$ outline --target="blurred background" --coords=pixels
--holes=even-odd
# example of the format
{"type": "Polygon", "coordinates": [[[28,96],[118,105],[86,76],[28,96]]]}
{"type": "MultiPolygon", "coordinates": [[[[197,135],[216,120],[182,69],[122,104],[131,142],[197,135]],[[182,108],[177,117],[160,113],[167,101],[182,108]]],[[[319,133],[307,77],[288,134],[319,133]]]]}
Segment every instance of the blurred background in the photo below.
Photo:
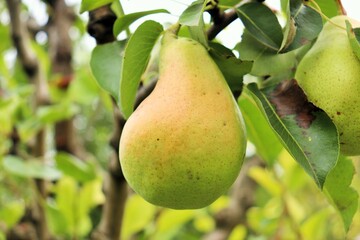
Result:
{"type": "MultiPolygon", "coordinates": [[[[45,229],[39,229],[38,225],[45,226],[50,239],[106,239],[94,236],[96,231],[106,224],[102,218],[106,200],[103,190],[106,186],[109,166],[114,153],[109,142],[114,131],[114,113],[112,98],[97,85],[89,65],[92,51],[97,43],[87,32],[88,13],[79,14],[80,0],[64,0],[67,7],[62,13],[56,6],[57,1],[23,0],[20,6],[20,19],[29,36],[28,48],[37,65],[36,75],[32,65],[27,65],[26,56],[19,59],[10,34],[10,16],[5,1],[0,2],[0,192],[0,239],[36,239],[45,229]],[[46,97],[41,96],[41,79],[47,83],[46,97]],[[65,27],[68,38],[62,38],[60,25],[65,27]],[[63,22],[58,19],[62,17],[69,20],[63,22]],[[38,196],[48,196],[45,200],[38,196]]],[[[255,154],[256,150],[250,142],[246,161],[239,178],[228,192],[211,205],[203,209],[179,211],[157,207],[146,202],[142,198],[126,188],[127,199],[123,213],[121,239],[228,239],[232,240],[249,239],[253,240],[272,239],[344,239],[345,233],[341,218],[312,180],[282,147],[267,125],[260,112],[254,110],[251,118],[255,125],[263,129],[265,138],[264,143],[270,150],[264,155],[255,154]],[[265,167],[264,158],[273,163],[265,167]]],[[[183,11],[192,1],[188,0],[147,1],[139,0],[123,0],[122,4],[125,13],[165,8],[172,14],[158,14],[143,18],[131,26],[132,31],[145,19],[153,19],[163,24],[175,22],[183,11]]],[[[241,39],[243,25],[238,19],[222,32],[216,39],[232,50],[241,39]]],[[[350,0],[342,0],[343,4],[349,16],[360,20],[360,2],[350,0]]],[[[358,211],[348,234],[348,239],[360,239],[360,215],[358,211]]],[[[278,12],[279,22],[284,21],[278,0],[266,0],[266,4],[278,12]]],[[[238,100],[243,109],[252,108],[251,103],[244,97],[238,100]]],[[[354,178],[353,185],[359,190],[360,180],[358,173],[354,178]]],[[[355,165],[359,169],[358,160],[355,165]]],[[[210,20],[206,13],[205,19],[210,20]]],[[[119,40],[126,36],[120,35],[119,40]]]]}

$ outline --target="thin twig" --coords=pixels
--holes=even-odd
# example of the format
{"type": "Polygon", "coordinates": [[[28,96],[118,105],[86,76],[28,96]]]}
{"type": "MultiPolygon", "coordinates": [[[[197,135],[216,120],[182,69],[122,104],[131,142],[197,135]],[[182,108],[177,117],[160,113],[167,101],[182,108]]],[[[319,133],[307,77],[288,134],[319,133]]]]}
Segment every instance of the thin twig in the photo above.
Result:
{"type": "Polygon", "coordinates": [[[214,21],[214,23],[207,31],[207,35],[209,40],[213,40],[217,35],[231,23],[237,19],[238,17],[236,11],[237,10],[232,9],[227,12],[222,12],[224,13],[217,12],[216,23],[214,21]]]}

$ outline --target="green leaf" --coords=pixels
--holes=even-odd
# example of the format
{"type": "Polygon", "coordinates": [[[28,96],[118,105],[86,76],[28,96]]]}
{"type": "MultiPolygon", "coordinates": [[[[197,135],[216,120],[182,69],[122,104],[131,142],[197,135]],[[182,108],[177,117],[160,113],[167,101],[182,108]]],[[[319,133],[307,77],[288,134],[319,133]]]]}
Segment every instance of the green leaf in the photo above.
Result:
{"type": "Polygon", "coordinates": [[[242,1],[243,0],[219,0],[219,4],[226,6],[233,6],[242,1]]]}
{"type": "Polygon", "coordinates": [[[274,13],[266,6],[260,3],[252,2],[254,3],[250,3],[244,4],[237,9],[237,13],[249,33],[258,41],[263,45],[270,49],[277,51],[280,49],[283,37],[282,29],[274,13]]]}
{"type": "Polygon", "coordinates": [[[66,102],[62,102],[62,103],[54,105],[48,106],[42,106],[38,108],[36,114],[39,120],[44,124],[48,124],[57,122],[63,120],[69,119],[81,110],[77,106],[66,102]]]}
{"type": "Polygon", "coordinates": [[[250,61],[254,61],[253,66],[251,71],[251,75],[263,77],[267,77],[266,78],[268,82],[272,79],[280,79],[278,80],[290,79],[293,77],[294,73],[293,69],[296,67],[297,61],[295,51],[279,54],[273,51],[270,52],[268,48],[260,43],[246,30],[245,30],[242,36],[242,41],[234,48],[240,53],[240,59],[250,61]]]}
{"type": "Polygon", "coordinates": [[[110,7],[112,11],[116,14],[117,17],[120,17],[124,15],[124,13],[122,5],[120,1],[121,0],[113,0],[113,1],[110,7]]]}
{"type": "Polygon", "coordinates": [[[181,15],[179,19],[179,23],[182,25],[191,26],[198,26],[200,23],[205,6],[205,4],[204,0],[197,0],[199,1],[195,1],[186,9],[184,11],[181,15]]]}
{"type": "Polygon", "coordinates": [[[150,56],[152,50],[159,36],[163,30],[162,25],[154,21],[149,20],[140,25],[134,33],[129,40],[125,50],[121,69],[120,88],[120,99],[119,103],[121,112],[124,114],[125,118],[128,118],[131,114],[133,112],[137,89],[141,80],[142,75],[146,69],[150,56]]]}
{"type": "Polygon", "coordinates": [[[326,234],[328,230],[327,231],[327,226],[328,222],[327,221],[331,215],[330,216],[329,208],[324,208],[312,214],[301,224],[301,228],[300,228],[302,236],[306,239],[322,239],[326,234]]]}
{"type": "Polygon", "coordinates": [[[134,22],[140,18],[151,14],[162,13],[168,13],[170,12],[165,9],[155,9],[157,10],[152,10],[148,11],[138,12],[125,15],[122,16],[117,19],[114,24],[113,29],[114,35],[117,36],[134,22]]]}
{"type": "Polygon", "coordinates": [[[346,231],[348,231],[351,224],[354,216],[358,208],[358,199],[359,197],[357,191],[350,186],[355,173],[355,169],[352,160],[343,156],[339,158],[337,165],[329,174],[326,180],[325,185],[325,189],[328,198],[340,214],[342,218],[346,231]]]}
{"type": "Polygon", "coordinates": [[[31,116],[31,117],[22,122],[20,122],[17,129],[21,140],[25,142],[30,140],[31,138],[35,136],[38,131],[43,127],[43,125],[36,116],[31,116]]]}
{"type": "Polygon", "coordinates": [[[96,173],[94,169],[90,164],[83,161],[70,154],[64,153],[58,153],[55,157],[57,168],[65,174],[72,177],[78,181],[83,182],[85,182],[93,180],[96,178],[96,173]]]}
{"type": "MultiPolygon", "coordinates": [[[[75,204],[76,208],[75,207],[76,213],[76,222],[78,230],[78,235],[83,237],[89,234],[89,233],[92,228],[92,224],[91,219],[89,214],[92,208],[96,206],[104,203],[104,201],[99,202],[96,195],[102,194],[101,189],[102,185],[100,179],[97,179],[93,181],[87,182],[82,186],[78,192],[75,204]]],[[[80,238],[83,239],[85,238],[80,238]]]]}
{"type": "Polygon", "coordinates": [[[13,129],[13,125],[15,124],[16,120],[15,116],[22,103],[19,97],[11,97],[13,98],[5,99],[0,99],[0,126],[1,126],[0,130],[0,134],[1,134],[5,135],[10,134],[13,129]]]}
{"type": "Polygon", "coordinates": [[[346,21],[346,25],[348,38],[353,51],[356,56],[360,59],[360,28],[354,29],[353,29],[351,24],[347,19],[346,21]]]}
{"type": "Polygon", "coordinates": [[[101,88],[108,92],[119,102],[119,90],[120,84],[119,80],[121,76],[121,72],[117,66],[121,66],[123,61],[122,55],[125,49],[126,40],[122,41],[118,41],[101,45],[97,45],[94,49],[91,56],[90,63],[91,69],[94,76],[97,82],[101,88]]]}
{"type": "Polygon", "coordinates": [[[46,212],[46,215],[49,226],[49,228],[54,235],[64,235],[68,233],[68,229],[69,229],[66,219],[64,216],[57,207],[50,203],[51,202],[46,202],[45,208],[46,212]]]}
{"type": "Polygon", "coordinates": [[[131,236],[140,231],[150,224],[155,215],[156,211],[156,207],[154,205],[150,204],[144,200],[138,195],[134,194],[127,200],[124,214],[122,232],[121,231],[122,236],[121,239],[129,239],[131,236]]]}
{"type": "Polygon", "coordinates": [[[0,224],[3,223],[5,224],[7,229],[11,229],[21,218],[24,215],[25,211],[25,204],[22,202],[18,201],[14,201],[3,205],[0,208],[0,224]]]}
{"type": "Polygon", "coordinates": [[[268,171],[262,167],[255,166],[248,170],[249,171],[248,175],[253,179],[263,188],[270,194],[275,197],[280,197],[283,193],[281,186],[281,185],[277,179],[268,171]]]}
{"type": "Polygon", "coordinates": [[[319,188],[323,188],[326,178],[329,173],[336,164],[339,154],[339,142],[337,130],[330,118],[322,111],[313,108],[305,102],[301,93],[303,94],[302,90],[292,81],[287,81],[276,86],[260,91],[255,83],[252,83],[247,86],[247,93],[252,96],[254,100],[275,132],[278,136],[283,145],[293,157],[315,181],[319,188]]]}
{"type": "Polygon", "coordinates": [[[63,222],[65,230],[68,235],[72,235],[77,232],[78,225],[77,222],[77,217],[76,200],[78,197],[78,186],[75,180],[72,178],[64,176],[57,182],[55,187],[56,201],[56,208],[59,213],[58,214],[63,216],[63,222]]]}
{"type": "Polygon", "coordinates": [[[331,18],[337,15],[341,15],[341,10],[337,2],[337,0],[316,0],[314,1],[318,4],[316,5],[315,5],[310,2],[310,5],[314,7],[312,8],[318,9],[318,5],[320,8],[321,12],[329,18],[331,18]]]}
{"type": "Polygon", "coordinates": [[[196,40],[197,41],[203,45],[204,47],[208,49],[209,47],[207,36],[205,31],[203,18],[201,18],[198,26],[189,26],[188,29],[192,39],[196,40]]]}
{"type": "Polygon", "coordinates": [[[157,223],[157,227],[154,239],[174,239],[176,234],[180,228],[186,224],[188,222],[195,218],[196,214],[196,211],[192,210],[184,210],[180,211],[171,209],[164,209],[158,218],[157,223]]]}
{"type": "Polygon", "coordinates": [[[12,45],[10,36],[12,35],[9,32],[9,27],[7,25],[1,24],[0,25],[0,35],[2,39],[2,42],[0,46],[0,53],[2,53],[7,50],[11,48],[12,45]]]}
{"type": "Polygon", "coordinates": [[[249,140],[256,146],[256,151],[261,158],[271,165],[275,162],[276,158],[279,154],[282,149],[282,146],[278,138],[267,122],[262,113],[255,103],[248,94],[244,92],[239,99],[239,105],[243,115],[245,122],[246,130],[249,140]]]}
{"type": "Polygon", "coordinates": [[[221,45],[221,47],[217,46],[221,44],[212,43],[211,45],[210,54],[213,59],[223,74],[228,84],[232,91],[241,92],[243,83],[243,76],[251,71],[252,66],[252,62],[248,61],[243,61],[235,57],[233,53],[228,49],[227,49],[221,45]]]}
{"type": "Polygon", "coordinates": [[[228,240],[245,240],[247,235],[247,229],[244,225],[240,225],[240,224],[238,225],[232,230],[230,235],[229,236],[228,240]]]}
{"type": "Polygon", "coordinates": [[[304,5],[301,0],[290,0],[289,10],[290,14],[288,14],[289,17],[286,28],[290,30],[286,33],[294,36],[286,36],[290,42],[285,43],[284,47],[285,51],[290,51],[298,48],[309,43],[315,39],[321,31],[322,27],[322,19],[320,14],[313,9],[308,6],[304,5]]]}
{"type": "Polygon", "coordinates": [[[80,9],[80,13],[82,13],[86,11],[90,11],[103,6],[109,4],[113,2],[115,0],[95,0],[97,1],[91,0],[82,0],[80,9]]]}
{"type": "MultiPolygon", "coordinates": [[[[77,69],[74,81],[71,82],[70,86],[65,93],[67,94],[66,99],[67,100],[74,103],[83,105],[87,106],[95,101],[100,98],[101,92],[105,92],[100,89],[99,85],[94,77],[92,77],[91,69],[87,67],[82,67],[84,68],[77,69]]],[[[101,71],[97,73],[101,75],[101,71]]]]}
{"type": "Polygon", "coordinates": [[[55,180],[59,179],[61,176],[61,172],[56,169],[56,168],[49,166],[45,165],[39,161],[34,159],[26,161],[17,157],[8,155],[4,158],[3,165],[5,169],[6,170],[11,173],[18,176],[23,177],[35,178],[36,179],[55,180]]]}

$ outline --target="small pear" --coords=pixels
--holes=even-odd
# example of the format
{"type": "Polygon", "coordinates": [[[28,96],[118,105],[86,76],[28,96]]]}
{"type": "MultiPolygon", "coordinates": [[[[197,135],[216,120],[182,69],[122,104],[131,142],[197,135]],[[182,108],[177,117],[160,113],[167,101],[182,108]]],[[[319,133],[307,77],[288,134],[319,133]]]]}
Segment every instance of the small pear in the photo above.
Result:
{"type": "Polygon", "coordinates": [[[324,26],[315,43],[306,55],[302,59],[297,69],[295,78],[308,97],[309,101],[326,112],[335,124],[338,130],[340,138],[340,148],[342,153],[346,155],[360,155],[360,61],[353,52],[347,36],[345,20],[349,20],[353,27],[360,27],[360,23],[346,16],[338,16],[331,19],[324,26]]]}
{"type": "Polygon", "coordinates": [[[246,136],[242,116],[223,75],[202,45],[191,39],[178,37],[173,33],[168,31],[163,36],[159,62],[159,79],[154,90],[140,105],[129,118],[124,127],[120,142],[120,162],[125,177],[131,188],[149,202],[156,205],[176,209],[193,209],[205,207],[210,204],[227,191],[238,175],[243,162],[246,148],[246,136]]]}

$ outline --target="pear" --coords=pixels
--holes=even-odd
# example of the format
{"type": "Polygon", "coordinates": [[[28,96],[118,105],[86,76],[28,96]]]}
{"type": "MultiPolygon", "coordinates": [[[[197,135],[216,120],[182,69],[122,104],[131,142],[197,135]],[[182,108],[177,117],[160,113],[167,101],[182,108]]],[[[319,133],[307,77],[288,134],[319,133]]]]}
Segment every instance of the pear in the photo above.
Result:
{"type": "Polygon", "coordinates": [[[351,156],[360,154],[360,61],[353,52],[347,36],[345,20],[349,20],[353,27],[360,27],[360,23],[346,16],[336,16],[325,24],[315,43],[306,55],[302,59],[296,71],[295,78],[308,97],[309,101],[326,112],[332,120],[338,129],[340,142],[340,149],[343,154],[351,156]]]}
{"type": "Polygon", "coordinates": [[[120,141],[120,161],[124,176],[131,188],[149,202],[155,205],[176,209],[193,209],[205,207],[210,204],[227,191],[238,175],[243,162],[246,148],[246,135],[242,115],[222,74],[203,46],[194,40],[177,36],[168,30],[164,35],[162,40],[159,61],[159,79],[153,92],[144,100],[127,121],[124,127],[120,141]]]}

